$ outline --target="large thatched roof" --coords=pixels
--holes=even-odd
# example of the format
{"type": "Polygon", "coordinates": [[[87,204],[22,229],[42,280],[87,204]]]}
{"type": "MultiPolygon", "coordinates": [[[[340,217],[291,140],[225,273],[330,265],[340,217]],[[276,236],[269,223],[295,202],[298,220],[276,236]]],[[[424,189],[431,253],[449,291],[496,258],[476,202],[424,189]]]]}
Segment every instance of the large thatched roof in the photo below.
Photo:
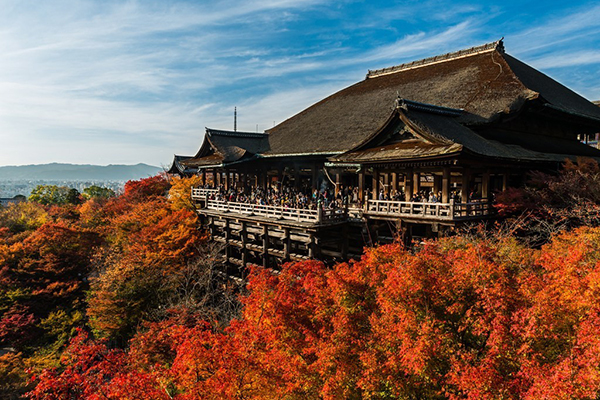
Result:
{"type": "Polygon", "coordinates": [[[336,153],[346,151],[354,147],[364,139],[365,135],[380,129],[386,122],[398,96],[418,102],[465,110],[459,122],[469,126],[488,123],[501,115],[519,111],[527,101],[537,99],[569,112],[600,120],[600,110],[589,101],[540,72],[505,53],[502,42],[499,41],[474,48],[380,70],[370,71],[365,79],[326,98],[269,130],[269,155],[314,152],[325,152],[336,153]]]}

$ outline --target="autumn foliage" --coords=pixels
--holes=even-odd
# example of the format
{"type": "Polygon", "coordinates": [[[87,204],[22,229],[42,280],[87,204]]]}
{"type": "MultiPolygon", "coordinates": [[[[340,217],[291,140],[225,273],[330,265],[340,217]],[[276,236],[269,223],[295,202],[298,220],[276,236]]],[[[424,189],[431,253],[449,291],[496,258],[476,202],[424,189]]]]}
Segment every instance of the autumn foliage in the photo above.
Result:
{"type": "Polygon", "coordinates": [[[176,313],[159,322],[148,323],[134,336],[127,351],[113,350],[81,333],[73,342],[62,361],[62,369],[45,371],[31,395],[32,399],[67,399],[73,392],[82,394],[77,398],[198,399],[340,398],[461,399],[596,399],[600,390],[600,300],[600,228],[583,228],[557,237],[539,251],[526,248],[508,236],[485,241],[456,238],[425,243],[416,253],[395,244],[368,250],[360,262],[338,264],[330,270],[317,262],[287,263],[279,274],[257,268],[251,272],[242,315],[221,330],[186,313],[176,313]]]}
{"type": "MultiPolygon", "coordinates": [[[[122,197],[92,198],[80,204],[56,206],[24,202],[0,211],[0,398],[15,398],[27,391],[32,400],[156,399],[160,400],[235,399],[595,399],[600,398],[600,227],[584,226],[580,213],[559,233],[554,232],[544,245],[529,246],[527,242],[505,233],[457,236],[420,243],[409,250],[398,243],[367,249],[361,260],[329,266],[316,261],[287,263],[278,272],[251,267],[245,287],[223,277],[218,268],[218,248],[210,247],[185,196],[193,182],[179,179],[171,183],[160,177],[129,183],[122,197]]],[[[519,199],[544,197],[552,207],[530,208],[539,220],[577,209],[578,201],[568,201],[567,181],[560,177],[534,191],[504,194],[519,199]]],[[[594,173],[594,166],[567,167],[565,174],[594,173]]]]}

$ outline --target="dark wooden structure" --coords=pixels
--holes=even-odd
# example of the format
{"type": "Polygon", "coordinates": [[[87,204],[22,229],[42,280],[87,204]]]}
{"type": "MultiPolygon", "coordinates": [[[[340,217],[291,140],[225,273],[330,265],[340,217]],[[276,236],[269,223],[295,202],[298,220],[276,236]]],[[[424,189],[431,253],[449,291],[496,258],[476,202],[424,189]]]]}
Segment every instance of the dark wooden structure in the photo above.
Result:
{"type": "Polygon", "coordinates": [[[510,186],[519,186],[527,172],[533,170],[557,170],[565,159],[583,156],[600,158],[600,151],[579,142],[578,137],[600,132],[600,108],[547,76],[505,53],[502,40],[481,46],[379,70],[369,71],[365,79],[326,98],[264,133],[233,132],[207,129],[203,144],[195,156],[176,156],[169,172],[181,175],[200,174],[205,182],[226,187],[267,186],[275,182],[308,190],[328,187],[336,191],[346,186],[358,187],[360,207],[343,210],[331,215],[272,207],[209,201],[206,191],[195,191],[193,197],[198,201],[200,214],[216,239],[226,244],[228,260],[233,264],[260,263],[271,266],[275,261],[311,258],[346,258],[361,253],[362,245],[390,239],[395,229],[413,236],[429,236],[462,223],[492,217],[493,194],[510,186]],[[408,201],[423,189],[436,194],[436,202],[408,201]],[[407,201],[379,200],[396,191],[403,191],[407,201]]]}

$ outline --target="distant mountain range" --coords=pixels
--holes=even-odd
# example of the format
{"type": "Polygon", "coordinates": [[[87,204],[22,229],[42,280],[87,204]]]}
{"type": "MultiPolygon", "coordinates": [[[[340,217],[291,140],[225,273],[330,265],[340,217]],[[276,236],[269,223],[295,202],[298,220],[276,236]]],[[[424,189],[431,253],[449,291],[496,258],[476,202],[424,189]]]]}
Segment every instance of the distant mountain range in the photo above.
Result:
{"type": "Polygon", "coordinates": [[[52,163],[50,164],[15,166],[8,166],[0,167],[0,181],[31,180],[37,180],[60,181],[64,180],[73,181],[83,180],[88,181],[120,181],[135,180],[155,175],[162,171],[162,168],[141,163],[134,165],[111,165],[105,166],[52,163]]]}

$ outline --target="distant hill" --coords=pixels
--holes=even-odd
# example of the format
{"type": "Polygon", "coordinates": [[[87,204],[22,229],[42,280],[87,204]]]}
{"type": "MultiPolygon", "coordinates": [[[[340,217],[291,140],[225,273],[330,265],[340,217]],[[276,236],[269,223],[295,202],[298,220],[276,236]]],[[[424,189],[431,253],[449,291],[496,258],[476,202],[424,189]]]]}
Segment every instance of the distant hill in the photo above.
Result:
{"type": "Polygon", "coordinates": [[[0,180],[9,181],[22,180],[40,180],[59,181],[64,180],[75,181],[79,180],[92,181],[120,181],[135,180],[155,175],[162,171],[161,168],[145,164],[127,165],[112,165],[104,166],[53,163],[49,164],[16,166],[8,166],[0,167],[0,180]]]}

